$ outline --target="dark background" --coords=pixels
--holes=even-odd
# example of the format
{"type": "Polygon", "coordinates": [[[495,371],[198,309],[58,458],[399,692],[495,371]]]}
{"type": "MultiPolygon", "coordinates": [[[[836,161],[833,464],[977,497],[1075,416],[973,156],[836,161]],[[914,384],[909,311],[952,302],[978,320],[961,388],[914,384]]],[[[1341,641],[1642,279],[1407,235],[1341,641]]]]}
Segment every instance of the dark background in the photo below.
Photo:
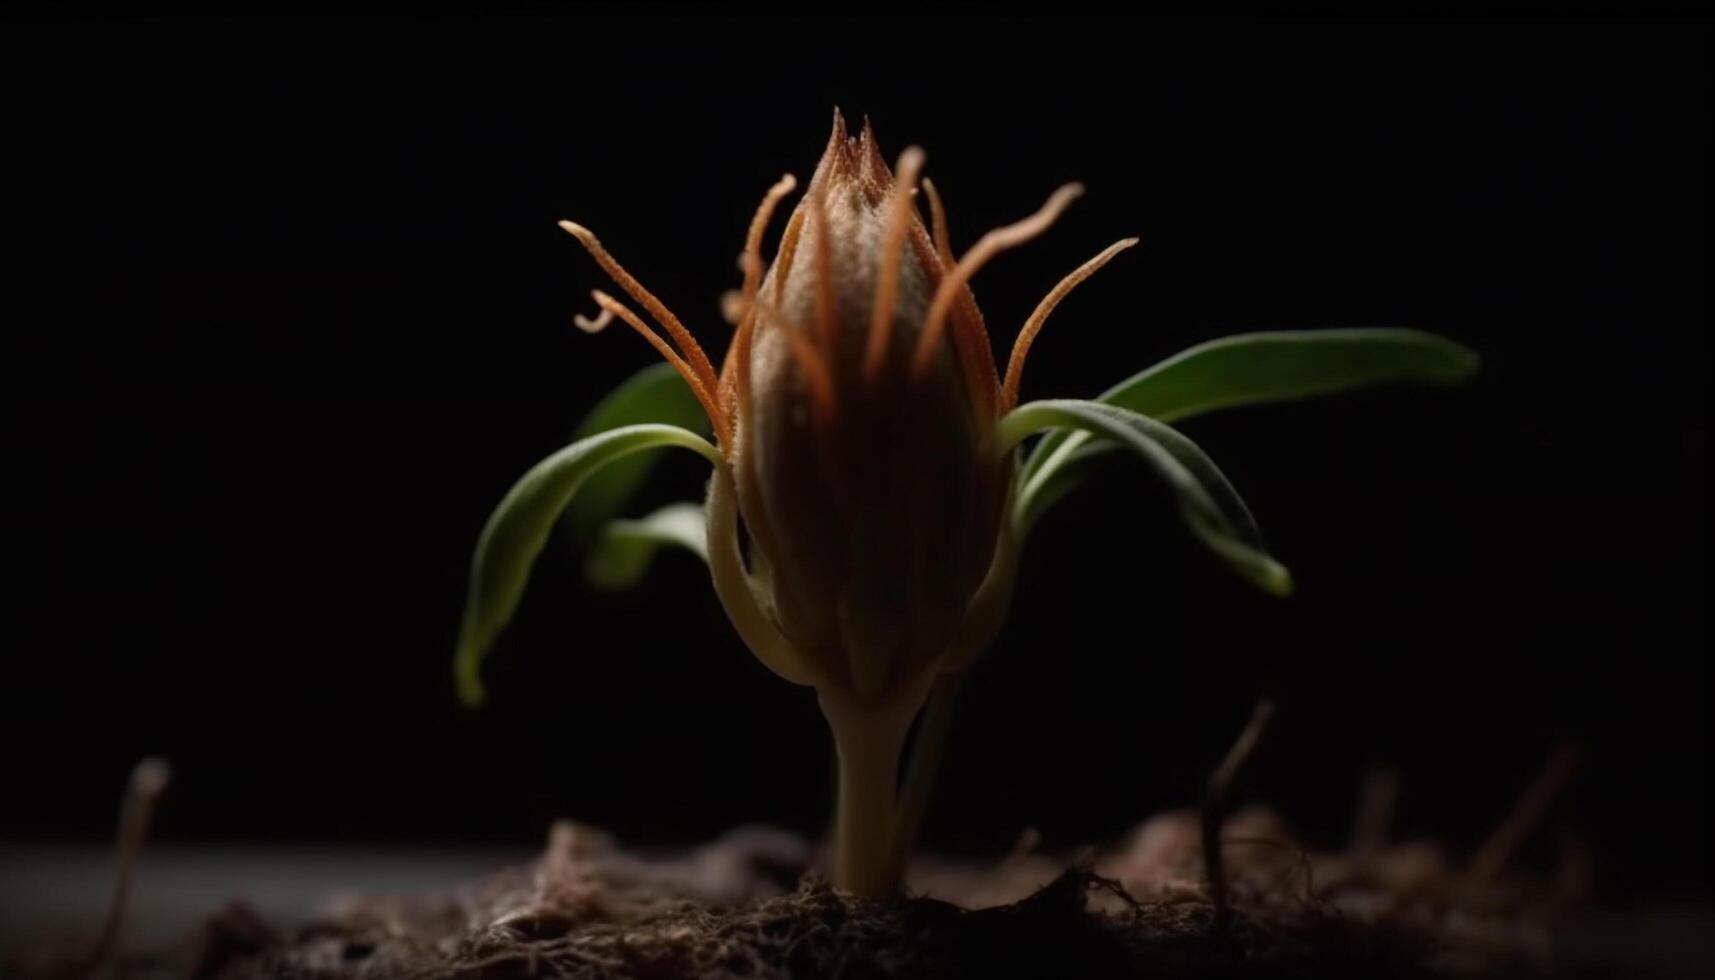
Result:
{"type": "MultiPolygon", "coordinates": [[[[49,16],[5,27],[10,229],[26,246],[8,259],[9,587],[0,835],[18,841],[105,837],[127,769],[144,752],[170,756],[178,772],[158,824],[166,839],[529,844],[562,814],[609,827],[631,842],[695,841],[747,820],[818,831],[830,805],[829,743],[811,696],[768,675],[731,634],[700,566],[672,554],[633,596],[589,594],[569,553],[549,553],[492,664],[490,709],[456,707],[449,663],[471,545],[490,509],[526,466],[558,447],[595,399],[654,355],[628,333],[584,337],[569,322],[604,278],[554,220],[584,222],[718,352],[728,331],[715,313],[756,200],[783,170],[809,176],[835,106],[873,119],[888,156],[916,142],[948,202],[956,248],[1034,209],[1059,182],[1082,179],[1090,193],[1044,238],[997,260],[974,284],[1002,354],[1033,303],[1067,271],[1119,236],[1143,241],[1065,302],[1034,351],[1025,397],[1088,396],[1156,359],[1220,334],[1269,327],[1409,325],[1441,332],[1483,352],[1485,373],[1465,391],[1388,391],[1199,419],[1186,426],[1240,486],[1302,589],[1285,603],[1257,596],[1193,547],[1147,474],[1123,469],[1052,514],[1029,545],[1012,626],[973,677],[926,836],[930,847],[992,854],[1033,824],[1053,849],[1112,839],[1152,812],[1191,800],[1262,692],[1284,708],[1244,784],[1318,844],[1342,842],[1365,768],[1391,765],[1402,778],[1401,831],[1472,847],[1565,737],[1582,740],[1585,762],[1550,824],[1590,839],[1608,894],[1691,892],[1709,885],[1706,446],[1708,73],[1707,22],[1116,22],[988,19],[971,12],[918,22],[739,19],[77,20],[49,16]]],[[[704,476],[690,456],[665,466],[658,499],[695,495],[704,476]]]]}

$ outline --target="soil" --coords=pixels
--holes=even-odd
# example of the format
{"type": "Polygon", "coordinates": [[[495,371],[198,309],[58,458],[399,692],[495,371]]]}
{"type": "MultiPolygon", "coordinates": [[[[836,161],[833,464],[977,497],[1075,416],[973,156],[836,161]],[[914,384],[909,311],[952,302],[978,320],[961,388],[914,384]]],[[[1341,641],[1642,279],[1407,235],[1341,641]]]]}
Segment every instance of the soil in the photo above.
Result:
{"type": "Polygon", "coordinates": [[[35,976],[247,978],[654,978],[1231,977],[1380,977],[1537,976],[1549,971],[1548,929],[1577,893],[1576,886],[1457,872],[1432,844],[1356,845],[1340,853],[1305,853],[1269,812],[1249,809],[1222,822],[1223,903],[1218,909],[1206,880],[1200,818],[1190,811],[1158,815],[1111,849],[1056,857],[1037,852],[1032,834],[1007,858],[987,865],[927,859],[914,864],[904,900],[871,903],[833,889],[817,872],[825,857],[801,837],[777,830],[744,829],[693,852],[653,857],[625,849],[600,830],[562,822],[537,861],[445,893],[347,898],[326,906],[309,925],[286,935],[238,903],[214,914],[199,932],[171,949],[114,957],[94,969],[11,961],[35,976]]]}

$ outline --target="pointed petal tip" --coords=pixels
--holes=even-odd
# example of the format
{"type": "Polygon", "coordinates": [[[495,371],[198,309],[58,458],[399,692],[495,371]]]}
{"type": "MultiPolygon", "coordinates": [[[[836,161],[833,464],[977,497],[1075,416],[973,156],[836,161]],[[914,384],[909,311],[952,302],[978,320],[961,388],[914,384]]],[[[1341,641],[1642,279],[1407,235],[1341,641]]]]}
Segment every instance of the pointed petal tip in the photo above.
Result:
{"type": "Polygon", "coordinates": [[[849,137],[844,117],[839,108],[835,106],[832,130],[823,153],[810,180],[811,189],[825,188],[827,181],[838,175],[848,175],[857,169],[858,163],[852,152],[854,143],[849,137]]]}

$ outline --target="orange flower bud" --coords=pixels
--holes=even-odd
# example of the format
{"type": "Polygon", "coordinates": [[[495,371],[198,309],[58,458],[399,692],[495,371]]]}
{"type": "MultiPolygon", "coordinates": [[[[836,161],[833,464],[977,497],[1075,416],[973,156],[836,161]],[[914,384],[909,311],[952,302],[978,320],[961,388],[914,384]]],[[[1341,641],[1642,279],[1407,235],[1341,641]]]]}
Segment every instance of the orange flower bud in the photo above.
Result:
{"type": "Polygon", "coordinates": [[[723,603],[755,653],[783,677],[865,703],[897,694],[913,709],[934,673],[960,670],[985,647],[1003,618],[1011,587],[1011,454],[996,451],[996,420],[1017,404],[1022,365],[1046,318],[1067,292],[1136,240],[1118,242],[1062,280],[1023,324],[1002,380],[967,280],[992,257],[1043,232],[1082,190],[1077,184],[1060,188],[1033,216],[987,233],[955,262],[935,187],[922,180],[934,222],[933,236],[919,219],[915,199],[924,154],[914,147],[901,154],[897,176],[888,169],[868,125],[853,139],[836,111],[833,133],[805,195],[788,222],[771,268],[762,267],[762,241],[774,209],[797,185],[789,175],[769,189],[751,225],[743,255],[743,289],[724,297],[723,306],[738,328],[719,374],[683,323],[609,254],[590,230],[569,221],[561,223],[662,330],[601,290],[592,293],[602,313],[577,323],[592,332],[618,319],[644,337],[681,374],[708,414],[726,462],[711,491],[709,513],[733,518],[728,485],[750,538],[749,570],[741,567],[731,535],[711,521],[710,562],[723,603]]]}
{"type": "Polygon", "coordinates": [[[797,185],[789,175],[770,188],[752,221],[743,254],[743,287],[722,300],[738,328],[719,374],[682,322],[612,257],[586,227],[561,223],[662,330],[599,289],[593,295],[602,313],[578,324],[593,332],[618,319],[640,334],[680,373],[709,416],[722,454],[707,500],[708,557],[715,587],[735,627],[761,662],[789,681],[814,686],[840,756],[837,882],[863,895],[880,896],[892,891],[922,802],[895,805],[899,754],[909,727],[939,676],[964,670],[996,635],[1010,599],[1016,550],[1011,505],[1013,453],[999,451],[996,422],[1017,404],[1022,370],[1034,339],[1061,298],[1135,239],[1118,242],[1070,274],[1044,298],[1019,331],[1002,380],[980,314],[966,283],[991,257],[1044,231],[1080,192],[1078,184],[1060,188],[1033,216],[986,233],[955,262],[940,201],[927,179],[922,184],[933,218],[933,235],[921,224],[914,200],[924,154],[909,148],[891,173],[868,126],[853,140],[836,111],[833,135],[803,199],[788,221],[772,267],[763,269],[761,243],[777,203],[797,185]],[[740,556],[737,517],[749,532],[749,569],[740,556]]]}
{"type": "Polygon", "coordinates": [[[783,635],[828,677],[862,697],[883,692],[946,652],[993,560],[1009,485],[1011,460],[992,448],[999,387],[980,314],[963,281],[947,282],[953,267],[919,220],[913,195],[922,154],[913,148],[902,155],[898,179],[889,170],[867,125],[854,140],[837,117],[833,136],[744,319],[723,379],[736,394],[731,461],[740,513],[750,534],[752,571],[783,635]],[[925,341],[936,294],[945,283],[948,328],[925,341]]]}

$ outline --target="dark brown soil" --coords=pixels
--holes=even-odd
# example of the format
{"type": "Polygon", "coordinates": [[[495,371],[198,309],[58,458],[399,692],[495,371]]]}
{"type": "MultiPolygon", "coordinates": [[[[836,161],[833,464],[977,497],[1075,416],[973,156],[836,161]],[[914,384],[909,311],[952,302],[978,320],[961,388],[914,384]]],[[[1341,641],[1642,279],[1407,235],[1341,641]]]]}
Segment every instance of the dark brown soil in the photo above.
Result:
{"type": "Polygon", "coordinates": [[[264,978],[613,978],[1284,977],[1536,976],[1547,971],[1546,921],[1560,902],[1554,891],[1507,881],[1475,888],[1428,845],[1381,846],[1368,853],[1308,854],[1299,850],[1277,818],[1251,810],[1227,820],[1223,829],[1231,910],[1218,917],[1202,872],[1199,820],[1190,812],[1157,816],[1112,850],[1057,859],[1037,853],[1028,837],[1014,854],[989,867],[926,860],[913,867],[910,899],[867,903],[834,890],[815,871],[820,858],[802,838],[779,831],[744,830],[693,853],[652,859],[621,849],[602,832],[568,823],[557,826],[541,859],[449,893],[351,898],[324,909],[311,925],[285,936],[239,905],[228,907],[177,948],[106,963],[97,975],[129,977],[264,978]]]}

